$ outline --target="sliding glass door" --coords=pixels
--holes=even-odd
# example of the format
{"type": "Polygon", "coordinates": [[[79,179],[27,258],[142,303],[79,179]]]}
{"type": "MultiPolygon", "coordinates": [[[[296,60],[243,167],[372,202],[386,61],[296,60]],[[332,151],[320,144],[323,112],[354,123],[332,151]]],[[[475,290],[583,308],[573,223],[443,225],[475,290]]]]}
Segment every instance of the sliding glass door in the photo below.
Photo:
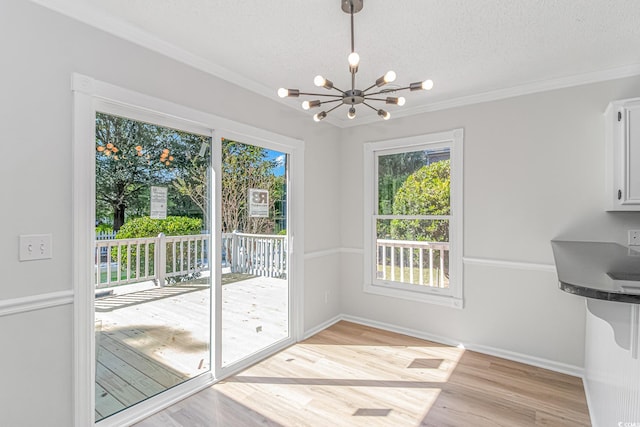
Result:
{"type": "Polygon", "coordinates": [[[290,339],[290,273],[288,222],[288,175],[289,157],[287,153],[231,138],[221,138],[221,247],[222,261],[220,318],[221,336],[220,368],[224,368],[252,358],[264,351],[290,339]]]}
{"type": "Polygon", "coordinates": [[[115,86],[75,73],[72,82],[74,100],[73,221],[74,355],[74,425],[130,425],[150,413],[207,386],[288,345],[301,338],[303,256],[292,248],[304,248],[302,222],[295,219],[303,217],[304,142],[235,122],[115,86]]]}

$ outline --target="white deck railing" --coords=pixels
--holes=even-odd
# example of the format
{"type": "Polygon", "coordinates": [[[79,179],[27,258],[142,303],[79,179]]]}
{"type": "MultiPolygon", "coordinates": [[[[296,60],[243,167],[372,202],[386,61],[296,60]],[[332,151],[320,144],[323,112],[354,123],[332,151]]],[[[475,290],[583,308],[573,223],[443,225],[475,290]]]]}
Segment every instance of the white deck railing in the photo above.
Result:
{"type": "Polygon", "coordinates": [[[442,288],[448,286],[448,262],[449,242],[427,242],[384,239],[377,239],[377,255],[378,275],[380,279],[442,288]],[[428,281],[424,280],[428,277],[428,281]]]}
{"type": "Polygon", "coordinates": [[[167,278],[197,273],[209,268],[208,257],[210,242],[210,235],[206,234],[178,236],[166,236],[161,233],[158,237],[102,240],[96,240],[96,261],[95,284],[97,288],[152,280],[156,280],[158,284],[164,285],[167,278]]]}
{"type": "Polygon", "coordinates": [[[251,274],[261,276],[281,278],[286,278],[287,274],[287,239],[285,235],[269,235],[234,233],[223,233],[222,237],[223,247],[223,260],[230,268],[231,272],[251,274]]]}
{"type": "MultiPolygon", "coordinates": [[[[96,240],[96,250],[95,287],[101,288],[131,283],[153,280],[163,286],[167,279],[201,272],[209,269],[210,235],[206,234],[179,236],[165,236],[161,234],[157,237],[121,239],[96,240]]],[[[222,233],[222,258],[223,266],[230,267],[230,272],[272,277],[285,278],[287,274],[287,238],[282,235],[264,235],[237,233],[222,233]]]]}

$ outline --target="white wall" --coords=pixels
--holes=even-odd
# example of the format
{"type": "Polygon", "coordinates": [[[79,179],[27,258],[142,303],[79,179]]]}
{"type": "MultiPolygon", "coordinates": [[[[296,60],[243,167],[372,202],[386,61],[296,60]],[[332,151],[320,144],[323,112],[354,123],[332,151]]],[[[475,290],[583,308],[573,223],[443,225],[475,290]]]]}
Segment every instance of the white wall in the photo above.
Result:
{"type": "Polygon", "coordinates": [[[556,238],[626,242],[626,229],[640,227],[640,213],[604,213],[604,110],[610,100],[640,96],[640,77],[559,90],[424,114],[346,130],[342,136],[342,247],[362,249],[363,143],[446,130],[462,127],[465,131],[464,236],[465,276],[464,287],[466,308],[459,310],[363,293],[362,252],[344,251],[342,263],[342,309],[345,314],[392,324],[428,335],[439,336],[490,351],[519,353],[527,358],[541,358],[556,364],[558,368],[583,366],[585,312],[583,299],[559,291],[549,240],[556,238]],[[481,261],[507,261],[534,264],[517,269],[508,264],[477,263],[481,261]]]}
{"type": "MultiPolygon", "coordinates": [[[[72,113],[71,73],[77,72],[139,92],[305,141],[305,210],[306,252],[320,254],[326,249],[339,247],[338,202],[339,175],[325,173],[325,168],[337,159],[339,132],[326,124],[316,124],[301,113],[140,47],[84,25],[23,0],[1,0],[0,5],[0,144],[2,148],[0,222],[0,264],[3,279],[0,288],[0,364],[3,377],[0,383],[0,426],[32,426],[39,425],[69,427],[72,423],[72,306],[68,304],[11,315],[6,307],[24,307],[22,297],[40,298],[59,291],[70,296],[72,271],[71,247],[72,179],[72,154],[71,135],[72,113]],[[18,235],[33,233],[53,233],[54,258],[46,261],[18,262],[18,235]]],[[[334,297],[325,304],[307,303],[305,309],[305,329],[310,328],[340,313],[337,272],[324,278],[322,271],[339,272],[339,259],[332,255],[312,257],[305,276],[305,295],[332,293],[334,297]]]]}

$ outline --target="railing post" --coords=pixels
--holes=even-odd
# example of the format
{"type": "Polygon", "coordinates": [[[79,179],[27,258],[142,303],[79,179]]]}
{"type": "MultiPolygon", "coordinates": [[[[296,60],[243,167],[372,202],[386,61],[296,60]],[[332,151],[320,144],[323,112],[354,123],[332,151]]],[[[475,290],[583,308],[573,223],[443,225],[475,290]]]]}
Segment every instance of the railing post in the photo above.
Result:
{"type": "Polygon", "coordinates": [[[231,272],[238,273],[239,260],[239,256],[238,237],[238,233],[236,229],[230,234],[232,235],[231,246],[231,272]]]}
{"type": "Polygon", "coordinates": [[[159,286],[162,287],[165,285],[166,263],[166,241],[164,233],[160,233],[156,239],[156,244],[155,242],[156,250],[156,262],[155,269],[157,281],[159,286]]]}

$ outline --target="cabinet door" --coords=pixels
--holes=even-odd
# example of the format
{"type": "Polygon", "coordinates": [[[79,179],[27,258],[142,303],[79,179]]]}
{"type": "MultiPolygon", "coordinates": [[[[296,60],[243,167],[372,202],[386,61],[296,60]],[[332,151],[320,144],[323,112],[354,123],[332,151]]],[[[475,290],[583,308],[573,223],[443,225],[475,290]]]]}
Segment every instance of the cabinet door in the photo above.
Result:
{"type": "Polygon", "coordinates": [[[640,104],[635,103],[625,107],[625,112],[623,156],[623,164],[624,172],[623,176],[624,182],[623,198],[622,203],[626,205],[630,204],[635,205],[640,205],[640,104]]]}

